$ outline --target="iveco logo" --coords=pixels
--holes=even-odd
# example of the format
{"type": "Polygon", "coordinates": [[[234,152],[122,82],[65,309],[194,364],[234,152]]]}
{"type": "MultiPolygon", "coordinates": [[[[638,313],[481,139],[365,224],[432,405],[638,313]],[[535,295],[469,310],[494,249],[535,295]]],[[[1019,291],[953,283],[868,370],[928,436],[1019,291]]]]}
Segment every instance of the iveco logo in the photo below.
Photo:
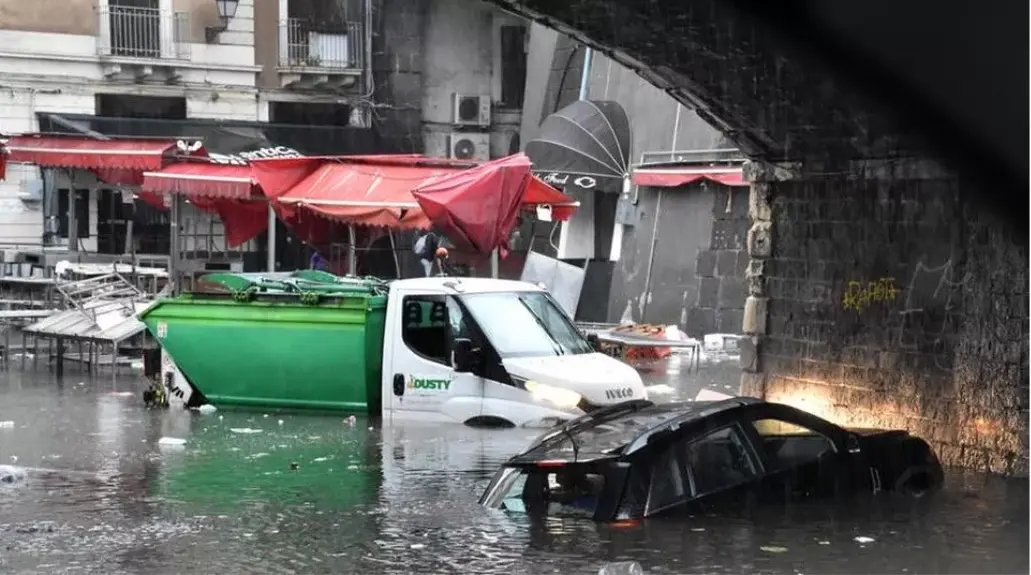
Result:
{"type": "Polygon", "coordinates": [[[628,387],[626,388],[619,388],[606,390],[605,394],[608,399],[624,399],[633,397],[633,390],[628,387]]]}

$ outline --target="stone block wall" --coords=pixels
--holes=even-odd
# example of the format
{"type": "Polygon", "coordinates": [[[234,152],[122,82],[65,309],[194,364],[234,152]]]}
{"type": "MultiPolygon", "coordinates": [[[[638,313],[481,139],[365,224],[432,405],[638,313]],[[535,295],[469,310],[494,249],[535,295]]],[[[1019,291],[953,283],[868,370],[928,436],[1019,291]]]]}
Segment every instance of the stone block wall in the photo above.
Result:
{"type": "Polygon", "coordinates": [[[969,201],[979,182],[962,181],[929,163],[897,162],[890,165],[867,163],[836,175],[804,174],[799,167],[752,166],[748,276],[744,331],[752,336],[742,354],[742,392],[806,409],[847,426],[904,428],[932,442],[944,464],[1024,476],[1028,470],[1028,243],[969,201]]]}
{"type": "Polygon", "coordinates": [[[746,247],[746,239],[749,227],[748,210],[749,188],[713,185],[713,189],[704,191],[712,196],[712,223],[711,236],[706,249],[699,250],[695,263],[695,272],[698,279],[698,297],[688,313],[686,328],[688,334],[695,337],[713,333],[740,334],[746,291],[745,273],[748,267],[749,257],[746,247]]]}

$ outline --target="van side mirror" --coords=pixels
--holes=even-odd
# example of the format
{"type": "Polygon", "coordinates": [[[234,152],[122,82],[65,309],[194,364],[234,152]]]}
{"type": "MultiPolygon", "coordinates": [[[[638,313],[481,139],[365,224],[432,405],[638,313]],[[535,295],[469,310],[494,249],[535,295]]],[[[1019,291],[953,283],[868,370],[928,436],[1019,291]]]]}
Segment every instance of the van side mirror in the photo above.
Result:
{"type": "Polygon", "coordinates": [[[588,343],[594,351],[598,351],[600,347],[600,339],[597,333],[589,333],[586,337],[588,343]]]}
{"type": "Polygon", "coordinates": [[[470,339],[462,338],[458,338],[453,341],[452,362],[455,372],[462,373],[472,372],[478,356],[477,350],[473,348],[473,344],[470,339]]]}

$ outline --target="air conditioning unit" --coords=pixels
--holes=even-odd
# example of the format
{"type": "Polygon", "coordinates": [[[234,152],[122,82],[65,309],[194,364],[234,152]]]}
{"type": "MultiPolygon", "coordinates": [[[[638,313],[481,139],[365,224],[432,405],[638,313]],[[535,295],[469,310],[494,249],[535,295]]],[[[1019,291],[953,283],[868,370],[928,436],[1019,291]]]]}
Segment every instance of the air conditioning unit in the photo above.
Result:
{"type": "Polygon", "coordinates": [[[448,154],[449,158],[464,160],[473,160],[484,161],[490,159],[490,135],[485,133],[454,133],[449,136],[448,149],[448,154]]]}
{"type": "Polygon", "coordinates": [[[459,94],[454,94],[453,103],[453,121],[454,125],[489,127],[491,123],[491,100],[490,96],[459,94]]]}
{"type": "Polygon", "coordinates": [[[43,201],[43,180],[23,180],[20,192],[19,192],[18,196],[21,201],[27,204],[37,204],[43,201]]]}

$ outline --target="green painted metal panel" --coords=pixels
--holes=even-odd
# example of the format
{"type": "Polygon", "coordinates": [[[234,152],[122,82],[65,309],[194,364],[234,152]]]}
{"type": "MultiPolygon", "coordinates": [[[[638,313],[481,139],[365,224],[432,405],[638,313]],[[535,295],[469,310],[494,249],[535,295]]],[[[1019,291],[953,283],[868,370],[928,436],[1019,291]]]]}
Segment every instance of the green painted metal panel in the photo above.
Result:
{"type": "Polygon", "coordinates": [[[140,315],[143,322],[197,389],[214,405],[378,412],[380,405],[380,381],[386,298],[376,286],[348,286],[337,292],[309,288],[297,293],[254,293],[249,289],[228,294],[189,294],[158,301],[140,315]]]}

